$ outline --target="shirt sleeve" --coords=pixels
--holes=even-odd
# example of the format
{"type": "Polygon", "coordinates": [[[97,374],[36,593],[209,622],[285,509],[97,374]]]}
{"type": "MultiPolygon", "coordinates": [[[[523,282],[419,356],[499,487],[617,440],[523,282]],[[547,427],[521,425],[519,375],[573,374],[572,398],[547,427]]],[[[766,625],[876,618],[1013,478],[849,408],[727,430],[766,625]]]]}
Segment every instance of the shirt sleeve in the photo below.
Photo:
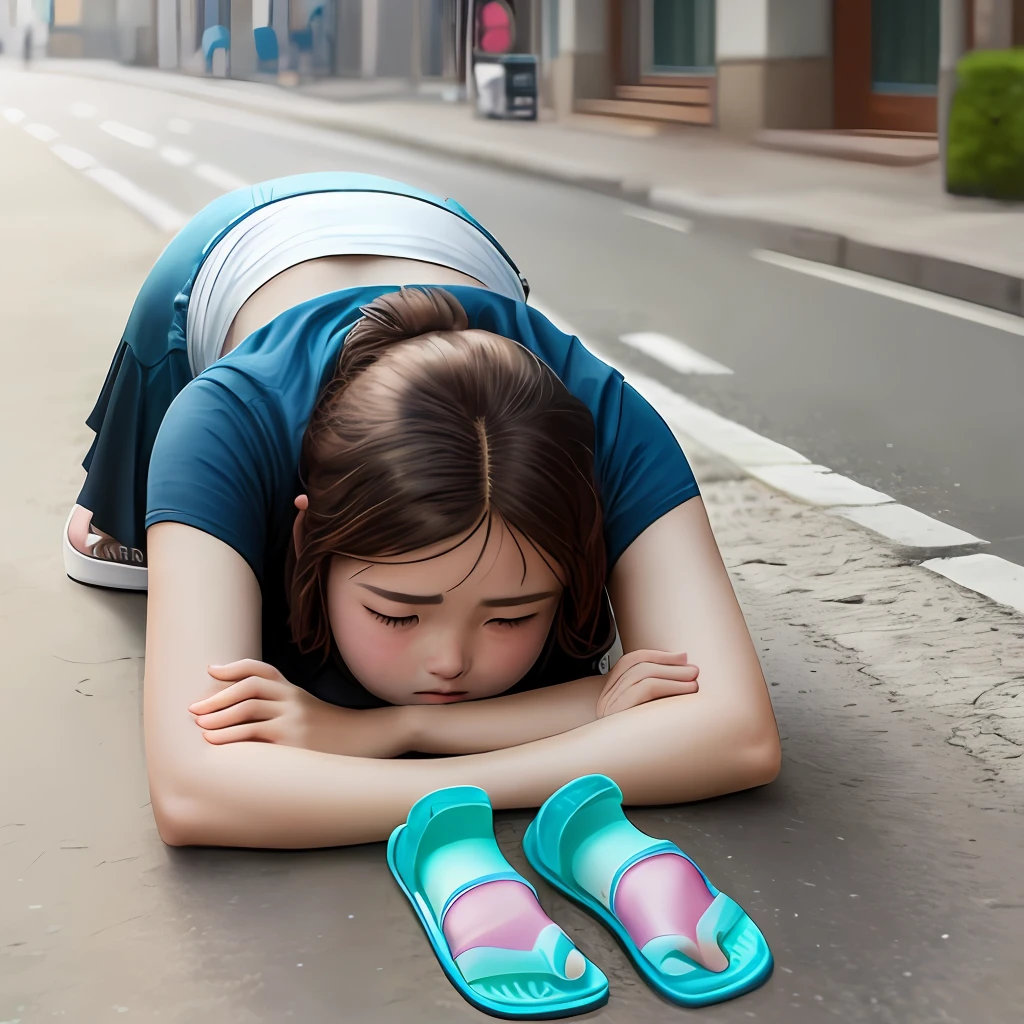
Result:
{"type": "Polygon", "coordinates": [[[601,476],[601,495],[604,512],[609,571],[628,546],[651,524],[680,504],[699,494],[698,484],[686,457],[673,433],[655,409],[629,384],[622,381],[618,427],[601,476]]]}
{"type": "Polygon", "coordinates": [[[154,445],[148,477],[146,528],[160,522],[177,522],[204,531],[229,545],[247,561],[258,579],[262,580],[274,473],[277,460],[260,421],[249,404],[214,379],[199,378],[189,383],[172,403],[162,423],[154,445]]]}

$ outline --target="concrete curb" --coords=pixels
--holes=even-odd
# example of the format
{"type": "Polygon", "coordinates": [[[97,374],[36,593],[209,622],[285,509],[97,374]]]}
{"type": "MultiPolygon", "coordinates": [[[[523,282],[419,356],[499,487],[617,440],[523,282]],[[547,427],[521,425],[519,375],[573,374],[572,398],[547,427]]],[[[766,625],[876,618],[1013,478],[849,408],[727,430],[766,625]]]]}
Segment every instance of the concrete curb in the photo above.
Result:
{"type": "Polygon", "coordinates": [[[345,119],[342,106],[325,99],[281,91],[271,104],[254,92],[217,85],[213,81],[169,72],[153,72],[160,80],[118,66],[108,71],[89,64],[80,68],[47,66],[47,72],[112,81],[120,81],[188,96],[258,113],[349,133],[450,158],[454,157],[591,190],[690,219],[699,227],[739,237],[758,247],[888,280],[1024,317],[1024,280],[1019,276],[930,254],[887,247],[791,221],[775,220],[722,208],[723,204],[696,196],[680,197],[679,190],[627,179],[533,153],[520,153],[475,140],[446,136],[430,138],[385,124],[345,119]]]}
{"type": "Polygon", "coordinates": [[[645,200],[650,207],[690,219],[700,226],[738,237],[757,247],[903,284],[1019,316],[1024,316],[1024,279],[1015,275],[926,253],[903,250],[871,243],[839,233],[779,220],[771,220],[753,215],[708,210],[700,201],[676,200],[659,188],[650,189],[645,200]]]}

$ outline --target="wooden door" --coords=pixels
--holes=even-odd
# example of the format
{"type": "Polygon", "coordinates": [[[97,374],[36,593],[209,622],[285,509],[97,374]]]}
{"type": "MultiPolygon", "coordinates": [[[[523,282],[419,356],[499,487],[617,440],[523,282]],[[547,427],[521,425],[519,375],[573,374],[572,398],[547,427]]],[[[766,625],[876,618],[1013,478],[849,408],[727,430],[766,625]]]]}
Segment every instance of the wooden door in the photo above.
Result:
{"type": "Polygon", "coordinates": [[[924,133],[935,133],[937,125],[937,94],[939,47],[939,0],[833,0],[833,50],[835,128],[924,133]]]}

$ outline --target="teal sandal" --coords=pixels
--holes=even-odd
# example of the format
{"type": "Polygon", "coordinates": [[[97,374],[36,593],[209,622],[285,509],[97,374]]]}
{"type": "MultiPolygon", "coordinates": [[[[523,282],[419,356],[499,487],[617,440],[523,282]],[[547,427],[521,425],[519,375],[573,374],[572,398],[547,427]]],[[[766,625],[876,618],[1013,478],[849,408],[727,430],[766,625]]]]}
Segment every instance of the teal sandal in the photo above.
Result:
{"type": "Polygon", "coordinates": [[[532,867],[550,884],[592,914],[613,933],[647,983],[664,998],[685,1007],[699,1007],[733,998],[760,986],[771,974],[774,960],[762,933],[737,903],[713,887],[699,867],[674,844],[652,838],[636,829],[623,814],[621,790],[609,777],[592,774],[572,781],[547,799],[524,837],[523,848],[532,867]],[[700,914],[692,940],[682,930],[665,928],[664,922],[685,913],[685,902],[689,901],[691,917],[700,914]],[[649,901],[638,913],[635,894],[659,885],[659,878],[667,881],[661,903],[649,901]],[[628,871],[643,864],[647,882],[623,881],[628,871]],[[630,935],[642,933],[642,948],[630,935]],[[694,870],[679,863],[681,856],[694,870]],[[704,894],[696,873],[708,890],[704,894]],[[625,895],[620,907],[615,898],[625,895]],[[590,883],[584,889],[580,877],[590,883]],[[628,931],[623,918],[633,926],[628,931]]]}
{"type": "Polygon", "coordinates": [[[477,787],[452,787],[425,796],[411,808],[406,823],[393,831],[386,850],[389,867],[415,911],[447,977],[465,999],[483,1012],[508,1019],[551,1019],[589,1012],[607,1002],[608,980],[598,968],[587,961],[561,929],[551,922],[542,928],[529,949],[516,941],[517,933],[531,935],[546,916],[534,901],[537,892],[504,858],[494,837],[492,808],[486,793],[477,787]],[[502,884],[509,895],[508,921],[490,912],[484,917],[465,902],[453,911],[457,901],[476,887],[491,882],[502,884]],[[460,917],[461,938],[453,956],[444,928],[460,917]],[[485,939],[506,936],[511,948],[487,944],[485,939]],[[519,887],[526,886],[533,899],[519,887]]]}

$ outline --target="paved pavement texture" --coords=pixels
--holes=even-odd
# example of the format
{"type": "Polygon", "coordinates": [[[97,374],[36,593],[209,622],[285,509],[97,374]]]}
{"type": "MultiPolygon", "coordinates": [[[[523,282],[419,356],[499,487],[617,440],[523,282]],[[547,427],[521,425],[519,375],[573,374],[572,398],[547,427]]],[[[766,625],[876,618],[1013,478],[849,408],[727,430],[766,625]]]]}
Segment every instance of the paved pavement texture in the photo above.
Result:
{"type": "Polygon", "coordinates": [[[779,251],[972,301],[1017,314],[1024,312],[1024,207],[950,196],[944,192],[938,161],[915,167],[885,167],[754,147],[703,129],[667,128],[652,137],[642,130],[609,130],[608,119],[576,117],[567,122],[501,122],[473,117],[467,105],[438,102],[437,98],[395,97],[393,82],[381,83],[383,94],[367,97],[367,84],[342,80],[322,82],[303,93],[264,84],[199,78],[96,61],[49,61],[44,65],[56,71],[142,84],[197,97],[212,97],[236,107],[392,141],[439,153],[585,186],[694,218],[779,251]]]}
{"type": "MultiPolygon", "coordinates": [[[[84,424],[138,286],[169,236],[126,205],[139,195],[87,173],[99,164],[183,216],[195,212],[229,183],[327,167],[373,170],[460,197],[506,242],[542,296],[611,358],[844,472],[935,511],[944,507],[981,537],[1021,500],[1011,444],[992,450],[1022,416],[1010,396],[1021,370],[1019,335],[753,260],[746,246],[640,219],[646,209],[609,198],[147,90],[33,74],[0,74],[0,113],[20,109],[24,119],[0,118],[0,332],[7,371],[0,380],[2,434],[0,520],[10,541],[0,565],[0,647],[6,664],[6,712],[0,719],[0,1020],[174,1019],[202,1024],[267,1021],[438,1022],[484,1020],[451,989],[385,866],[382,845],[298,853],[164,848],[156,834],[146,792],[141,716],[145,597],[80,588],[63,577],[58,540],[90,436],[84,424]],[[696,376],[670,370],[620,339],[639,330],[674,332],[735,373],[696,376]]],[[[511,862],[537,883],[543,904],[611,978],[611,1002],[589,1018],[611,1022],[730,1021],[1012,1024],[1020,1019],[1024,891],[1018,870],[1022,843],[1024,618],[933,574],[845,520],[779,495],[682,435],[765,668],[783,737],[784,772],[766,789],[696,805],[631,811],[641,829],[676,841],[760,923],[777,957],[774,977],[758,992],[709,1010],[677,1011],[649,993],[607,933],[533,877],[520,852],[528,812],[498,815],[497,835],[511,862]]]]}

